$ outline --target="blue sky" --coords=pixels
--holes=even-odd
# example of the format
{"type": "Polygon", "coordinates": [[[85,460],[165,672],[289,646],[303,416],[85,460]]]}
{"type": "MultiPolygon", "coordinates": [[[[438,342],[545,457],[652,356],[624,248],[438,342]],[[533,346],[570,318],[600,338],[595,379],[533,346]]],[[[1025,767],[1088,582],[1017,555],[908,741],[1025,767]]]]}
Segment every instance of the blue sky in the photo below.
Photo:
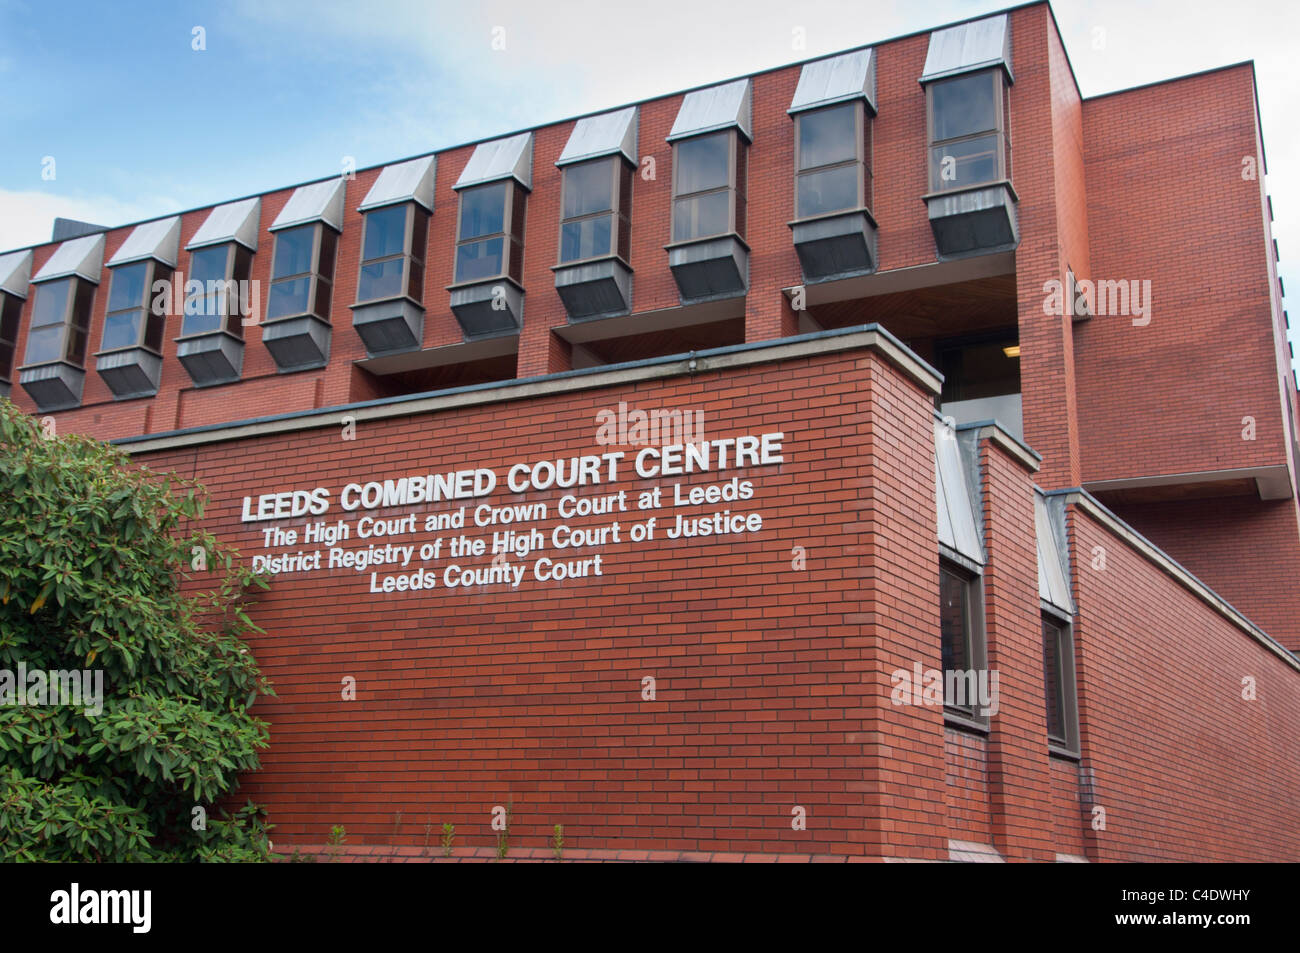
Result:
{"type": "MultiPolygon", "coordinates": [[[[545,0],[478,3],[236,0],[220,3],[61,3],[48,0],[0,0],[0,123],[7,133],[0,153],[0,251],[47,240],[54,215],[116,225],[337,173],[349,155],[359,168],[911,32],[1010,5],[996,0],[889,3],[840,0],[662,0],[628,3],[545,0]],[[195,50],[194,28],[202,27],[205,49],[195,50]],[[42,177],[53,157],[54,179],[42,177]]],[[[1296,128],[1300,4],[1284,2],[1199,3],[1061,0],[1053,5],[1084,96],[1254,58],[1284,283],[1300,289],[1300,227],[1300,128],[1296,128]]]]}

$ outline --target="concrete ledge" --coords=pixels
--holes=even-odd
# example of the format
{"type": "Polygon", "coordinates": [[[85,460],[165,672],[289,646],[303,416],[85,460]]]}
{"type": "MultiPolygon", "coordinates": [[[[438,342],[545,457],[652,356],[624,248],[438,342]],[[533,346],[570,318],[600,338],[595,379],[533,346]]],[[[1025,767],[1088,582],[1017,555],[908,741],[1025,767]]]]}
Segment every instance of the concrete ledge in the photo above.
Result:
{"type": "Polygon", "coordinates": [[[957,425],[955,429],[960,432],[976,431],[976,439],[982,441],[987,439],[1005,451],[1024,466],[1029,472],[1034,473],[1040,469],[1042,457],[1035,451],[1004,428],[997,420],[971,422],[957,425]]]}
{"type": "Polygon", "coordinates": [[[855,350],[874,350],[928,393],[939,394],[943,377],[882,327],[874,324],[825,332],[567,372],[553,375],[454,388],[422,395],[410,395],[150,435],[120,438],[110,442],[136,454],[336,426],[344,413],[362,422],[597,388],[855,350]]]}

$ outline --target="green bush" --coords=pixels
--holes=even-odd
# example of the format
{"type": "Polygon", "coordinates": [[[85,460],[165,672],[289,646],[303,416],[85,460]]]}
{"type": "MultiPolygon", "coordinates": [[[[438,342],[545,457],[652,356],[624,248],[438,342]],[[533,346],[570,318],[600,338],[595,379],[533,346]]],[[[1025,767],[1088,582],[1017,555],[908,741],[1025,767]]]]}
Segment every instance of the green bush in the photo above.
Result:
{"type": "Polygon", "coordinates": [[[81,436],[51,437],[7,400],[0,400],[0,670],[55,671],[102,670],[103,708],[97,715],[85,707],[0,704],[0,860],[72,861],[267,860],[270,854],[264,812],[251,803],[230,814],[214,807],[238,788],[239,773],[260,767],[258,751],[268,746],[267,726],[248,712],[259,695],[274,694],[241,637],[259,630],[244,612],[247,588],[267,581],[235,563],[231,553],[197,525],[203,506],[200,486],[134,466],[122,451],[81,436]]]}

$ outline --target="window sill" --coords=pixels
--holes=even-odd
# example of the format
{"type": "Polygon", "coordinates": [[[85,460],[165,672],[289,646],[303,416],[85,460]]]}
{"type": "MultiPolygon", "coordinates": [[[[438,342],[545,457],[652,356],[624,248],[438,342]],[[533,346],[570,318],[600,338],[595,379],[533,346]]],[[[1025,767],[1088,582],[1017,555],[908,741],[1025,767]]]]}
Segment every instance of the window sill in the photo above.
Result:
{"type": "Polygon", "coordinates": [[[212,330],[179,335],[171,340],[178,343],[187,341],[207,339],[219,335],[223,335],[230,338],[235,341],[242,343],[245,341],[242,335],[237,335],[224,328],[218,328],[212,330]]]}
{"type": "Polygon", "coordinates": [[[143,351],[161,358],[164,356],[160,350],[149,347],[143,344],[136,344],[113,348],[94,352],[92,356],[97,358],[110,355],[125,353],[133,351],[143,351]]]}
{"type": "Polygon", "coordinates": [[[669,243],[662,247],[667,251],[727,239],[734,239],[748,251],[750,247],[744,238],[734,231],[731,231],[669,243]]]}
{"type": "Polygon", "coordinates": [[[550,268],[554,272],[563,271],[575,267],[583,266],[610,261],[614,261],[623,265],[628,271],[632,270],[630,264],[623,256],[616,254],[608,254],[593,257],[562,262],[550,268]]]}
{"type": "Polygon", "coordinates": [[[451,292],[504,282],[508,282],[522,292],[525,290],[521,283],[506,275],[500,275],[492,277],[481,278],[453,283],[444,287],[446,291],[451,292]]]}
{"type": "Polygon", "coordinates": [[[1057,759],[1070,761],[1076,763],[1081,761],[1081,753],[1060,745],[1055,742],[1049,741],[1048,746],[1049,756],[1057,759]]]}
{"type": "Polygon", "coordinates": [[[304,318],[319,321],[329,327],[331,322],[326,318],[311,312],[298,313],[278,316],[274,318],[263,318],[258,324],[258,326],[267,326],[279,324],[286,322],[304,319],[304,318]]]}
{"type": "Polygon", "coordinates": [[[987,722],[979,719],[979,718],[944,708],[944,719],[945,727],[951,727],[956,729],[987,736],[990,730],[987,722]]]}
{"type": "Polygon", "coordinates": [[[1013,201],[1018,202],[1018,195],[1008,179],[1002,178],[976,184],[966,185],[950,189],[928,192],[922,195],[922,200],[927,202],[932,199],[961,194],[968,192],[984,190],[1000,186],[1005,186],[1009,192],[1013,201]]]}
{"type": "Polygon", "coordinates": [[[793,228],[797,226],[835,219],[855,215],[865,215],[873,227],[878,226],[870,210],[864,207],[855,207],[794,219],[787,222],[788,227],[793,228]]]}
{"type": "Polygon", "coordinates": [[[63,365],[78,371],[85,371],[84,367],[76,364],[66,359],[56,359],[27,364],[21,365],[16,369],[20,377],[23,372],[48,367],[59,365],[63,365]]]}
{"type": "Polygon", "coordinates": [[[347,306],[350,310],[355,310],[359,308],[385,304],[391,302],[404,300],[409,302],[417,308],[423,309],[423,304],[406,293],[389,296],[357,301],[347,306]]]}

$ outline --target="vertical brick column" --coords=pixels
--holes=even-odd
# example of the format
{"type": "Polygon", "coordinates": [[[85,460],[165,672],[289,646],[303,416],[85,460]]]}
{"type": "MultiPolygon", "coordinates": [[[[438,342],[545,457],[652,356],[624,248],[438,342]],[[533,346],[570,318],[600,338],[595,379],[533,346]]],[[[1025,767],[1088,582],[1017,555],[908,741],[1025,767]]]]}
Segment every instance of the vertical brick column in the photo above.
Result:
{"type": "Polygon", "coordinates": [[[891,673],[900,669],[910,672],[918,659],[926,669],[940,665],[935,474],[931,395],[873,355],[869,391],[863,398],[860,432],[843,438],[863,441],[863,466],[857,505],[861,513],[860,548],[864,570],[861,593],[864,655],[874,664],[864,675],[869,684],[867,718],[861,735],[868,772],[863,809],[870,838],[867,851],[881,856],[946,860],[946,800],[942,709],[936,706],[891,703],[891,673]]]}
{"type": "Polygon", "coordinates": [[[991,830],[995,846],[1008,860],[1035,861],[1052,860],[1051,793],[1044,694],[1033,483],[1030,469],[986,437],[979,446],[982,477],[984,534],[987,560],[984,576],[985,616],[989,670],[999,675],[999,709],[990,719],[988,742],[988,782],[991,830]]]}
{"type": "Polygon", "coordinates": [[[1046,6],[1019,11],[1013,24],[1016,81],[1011,94],[1012,180],[1019,197],[1017,209],[1021,239],[1016,256],[1022,399],[1025,441],[1044,457],[1038,482],[1048,490],[1080,483],[1080,456],[1075,385],[1072,319],[1068,315],[1044,313],[1045,283],[1064,280],[1067,266],[1086,270],[1087,236],[1085,205],[1077,199],[1084,194],[1078,93],[1061,54],[1054,62],[1053,53],[1060,49],[1046,6]],[[1075,193],[1063,198],[1062,189],[1075,193]]]}

